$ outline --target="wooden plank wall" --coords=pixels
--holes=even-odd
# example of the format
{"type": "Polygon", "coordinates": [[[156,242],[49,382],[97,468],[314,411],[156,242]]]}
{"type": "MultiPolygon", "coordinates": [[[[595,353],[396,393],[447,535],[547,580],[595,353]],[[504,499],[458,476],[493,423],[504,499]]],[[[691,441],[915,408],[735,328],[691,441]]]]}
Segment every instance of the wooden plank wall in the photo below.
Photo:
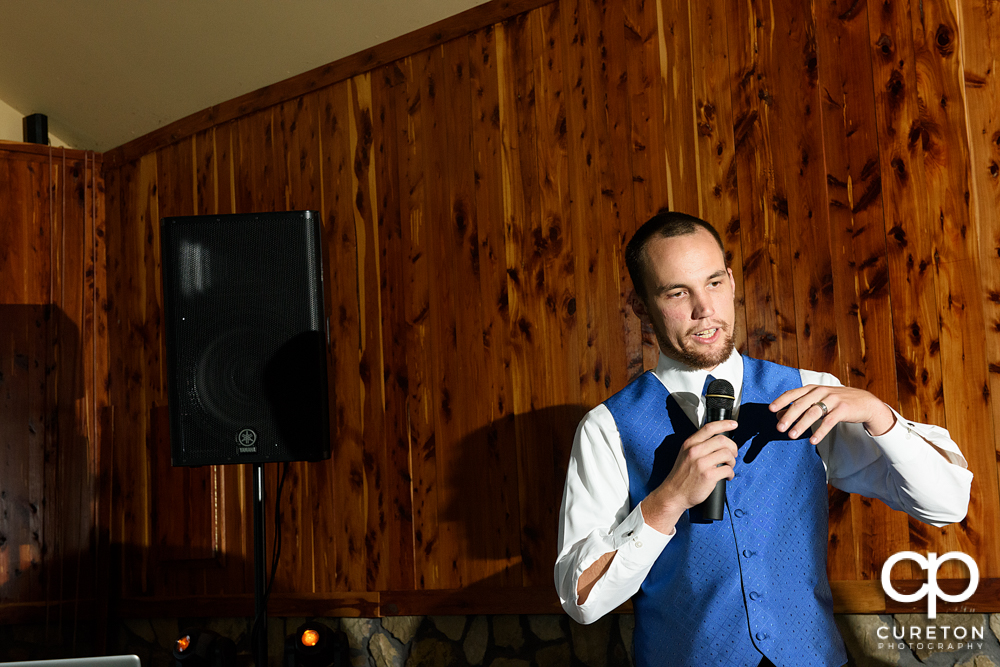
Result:
{"type": "Polygon", "coordinates": [[[108,405],[108,369],[104,191],[100,156],[93,153],[0,142],[0,450],[0,619],[7,621],[40,621],[75,624],[92,620],[89,610],[99,596],[94,584],[105,564],[96,559],[100,533],[107,533],[107,524],[99,521],[98,474],[104,464],[100,421],[108,405]]]}
{"type": "MultiPolygon", "coordinates": [[[[901,550],[973,553],[985,580],[1000,579],[1000,524],[995,422],[1000,415],[1000,264],[998,85],[991,55],[1000,21],[988,1],[908,1],[757,0],[557,0],[316,89],[294,82],[277,103],[252,105],[220,123],[203,113],[159,142],[143,139],[105,155],[109,238],[111,400],[115,408],[116,542],[128,546],[121,591],[140,610],[172,597],[250,594],[246,475],[238,470],[168,471],[157,431],[166,401],[157,220],[160,216],[312,208],[322,211],[332,343],[329,348],[333,455],[329,462],[291,465],[283,503],[284,542],[274,592],[288,608],[360,613],[547,611],[556,609],[551,577],[563,474],[575,425],[584,412],[656,362],[655,345],[628,309],[622,246],[638,224],[662,206],[701,215],[719,227],[738,283],[739,347],[759,357],[834,373],[849,385],[869,388],[908,418],[944,425],[961,445],[975,476],[969,517],[959,525],[931,529],[873,501],[831,490],[830,571],[841,611],[882,611],[888,607],[877,581],[884,559],[901,550]]],[[[268,472],[269,493],[276,489],[277,468],[268,472]]],[[[941,576],[966,577],[950,563],[941,576]]]]}

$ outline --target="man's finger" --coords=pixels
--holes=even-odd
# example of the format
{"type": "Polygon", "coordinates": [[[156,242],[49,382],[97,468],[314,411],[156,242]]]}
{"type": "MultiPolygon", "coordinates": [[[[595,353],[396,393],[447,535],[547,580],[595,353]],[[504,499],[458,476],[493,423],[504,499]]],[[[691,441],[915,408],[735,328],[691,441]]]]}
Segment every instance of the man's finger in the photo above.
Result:
{"type": "Polygon", "coordinates": [[[802,387],[786,391],[769,404],[769,408],[771,412],[777,412],[791,405],[804,395],[811,391],[814,385],[807,385],[802,387]]]}
{"type": "Polygon", "coordinates": [[[726,450],[719,450],[712,458],[715,466],[718,467],[723,466],[733,468],[736,463],[736,458],[733,452],[726,450]]]}
{"type": "Polygon", "coordinates": [[[809,428],[818,422],[825,425],[825,419],[824,412],[821,407],[814,403],[804,410],[801,416],[791,427],[788,433],[791,438],[798,438],[809,428]]]}
{"type": "Polygon", "coordinates": [[[840,423],[844,413],[841,411],[834,414],[835,410],[831,409],[818,425],[810,439],[810,443],[814,445],[818,444],[833,428],[836,424],[840,423]]]}
{"type": "Polygon", "coordinates": [[[719,434],[707,440],[693,444],[690,448],[690,457],[695,460],[706,459],[721,456],[728,456],[735,459],[738,454],[738,447],[732,440],[723,435],[719,434]]]}
{"type": "Polygon", "coordinates": [[[687,440],[693,443],[706,441],[717,435],[729,432],[734,430],[738,427],[738,423],[734,420],[723,420],[707,423],[687,440]]]}
{"type": "Polygon", "coordinates": [[[720,450],[709,455],[698,461],[699,474],[707,480],[714,483],[721,479],[730,478],[735,474],[732,471],[736,462],[730,451],[720,450]]]}
{"type": "MultiPolygon", "coordinates": [[[[829,393],[818,387],[813,390],[801,396],[791,405],[780,419],[777,428],[779,432],[785,432],[807,414],[812,416],[808,422],[810,424],[818,418],[822,417],[822,409],[817,407],[812,413],[810,410],[815,407],[818,402],[829,399],[829,393]]],[[[803,429],[799,428],[797,432],[801,433],[803,429]]]]}

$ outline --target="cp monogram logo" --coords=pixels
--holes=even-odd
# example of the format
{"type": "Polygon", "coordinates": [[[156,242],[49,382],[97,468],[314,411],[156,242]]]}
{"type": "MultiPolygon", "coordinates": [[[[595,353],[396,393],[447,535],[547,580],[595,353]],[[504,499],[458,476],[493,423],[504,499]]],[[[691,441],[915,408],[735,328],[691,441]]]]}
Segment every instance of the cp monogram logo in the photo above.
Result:
{"type": "Polygon", "coordinates": [[[936,619],[936,602],[939,597],[947,602],[955,603],[967,600],[975,591],[979,582],[979,573],[977,565],[970,556],[962,552],[949,552],[938,558],[936,552],[929,552],[927,559],[915,552],[905,551],[896,554],[889,558],[883,566],[881,576],[882,586],[886,594],[894,600],[906,603],[915,601],[928,596],[928,619],[936,619]],[[928,583],[921,586],[919,590],[911,594],[902,594],[894,589],[890,580],[890,575],[893,565],[903,560],[913,560],[928,572],[928,583]],[[960,594],[951,595],[941,591],[937,584],[937,571],[941,564],[952,559],[958,560],[966,564],[970,573],[970,582],[968,588],[960,594]]]}

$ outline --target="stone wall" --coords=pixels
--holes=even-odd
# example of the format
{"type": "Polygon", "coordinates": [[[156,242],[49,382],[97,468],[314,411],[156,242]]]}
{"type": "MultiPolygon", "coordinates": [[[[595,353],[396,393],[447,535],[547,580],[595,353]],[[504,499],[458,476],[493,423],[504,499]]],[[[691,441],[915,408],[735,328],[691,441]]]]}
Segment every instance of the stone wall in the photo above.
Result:
{"type": "MultiPolygon", "coordinates": [[[[428,616],[340,619],[314,619],[346,634],[349,640],[352,667],[451,667],[478,665],[486,667],[552,667],[572,665],[599,667],[630,665],[633,621],[632,615],[612,615],[588,626],[577,625],[564,615],[498,615],[494,616],[428,616]]],[[[123,623],[119,639],[122,652],[139,654],[144,667],[170,667],[170,651],[182,628],[193,626],[204,627],[234,639],[243,663],[251,663],[246,619],[184,619],[162,620],[134,619],[123,623]]],[[[270,667],[282,667],[282,652],[286,636],[295,632],[307,618],[268,618],[270,667]]]]}
{"type": "Polygon", "coordinates": [[[997,667],[1000,663],[1000,614],[939,614],[933,621],[922,615],[839,615],[836,619],[854,665],[858,667],[894,666],[903,667],[918,667],[929,665],[936,667],[997,667]]]}
{"type": "MultiPolygon", "coordinates": [[[[352,667],[620,667],[631,666],[632,615],[612,615],[588,626],[580,626],[564,615],[528,616],[503,615],[499,616],[443,616],[389,617],[381,619],[315,619],[348,636],[352,667]]],[[[836,618],[855,667],[893,666],[904,667],[1000,667],[1000,614],[939,615],[933,622],[922,615],[841,615],[836,618]]],[[[233,639],[238,645],[240,667],[249,667],[251,661],[247,619],[129,619],[120,626],[114,652],[138,654],[144,667],[171,667],[171,649],[181,629],[192,626],[205,627],[233,639]]],[[[0,661],[87,655],[87,635],[38,626],[0,626],[0,661]]],[[[284,639],[308,619],[300,618],[268,618],[270,666],[282,667],[284,639]]]]}

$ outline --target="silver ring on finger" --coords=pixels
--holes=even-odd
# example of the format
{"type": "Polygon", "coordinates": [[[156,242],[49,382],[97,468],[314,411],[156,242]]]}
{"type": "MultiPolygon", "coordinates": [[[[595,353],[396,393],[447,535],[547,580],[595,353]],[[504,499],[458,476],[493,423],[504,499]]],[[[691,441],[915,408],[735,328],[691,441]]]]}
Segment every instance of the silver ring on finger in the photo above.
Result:
{"type": "Polygon", "coordinates": [[[816,402],[812,405],[818,407],[822,410],[822,415],[821,419],[826,417],[829,412],[829,408],[821,401],[816,402]]]}

